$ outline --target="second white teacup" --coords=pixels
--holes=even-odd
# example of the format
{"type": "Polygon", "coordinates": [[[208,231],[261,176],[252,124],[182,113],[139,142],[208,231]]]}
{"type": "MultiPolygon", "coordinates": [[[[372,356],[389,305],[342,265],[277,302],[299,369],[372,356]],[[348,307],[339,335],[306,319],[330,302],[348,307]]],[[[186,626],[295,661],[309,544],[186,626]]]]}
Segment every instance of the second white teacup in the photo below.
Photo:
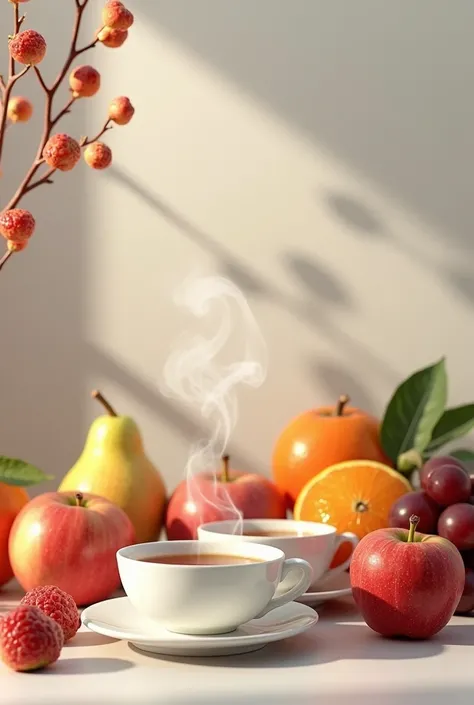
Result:
{"type": "Polygon", "coordinates": [[[123,587],[131,603],[137,611],[170,631],[187,634],[218,634],[232,631],[245,622],[262,616],[302,595],[311,584],[312,572],[308,563],[297,558],[287,559],[281,550],[273,547],[240,541],[224,546],[222,542],[188,541],[163,541],[128,546],[117,551],[117,563],[123,587]],[[291,575],[292,579],[287,590],[277,590],[284,579],[291,575]]]}
{"type": "MultiPolygon", "coordinates": [[[[238,544],[243,541],[271,546],[279,549],[285,554],[286,558],[301,558],[309,563],[313,571],[313,577],[311,586],[346,570],[350,564],[353,551],[358,542],[358,537],[350,532],[338,533],[336,527],[321,523],[282,519],[243,519],[238,528],[240,533],[236,533],[236,520],[227,520],[202,524],[198,529],[198,539],[205,541],[219,541],[238,544]],[[330,568],[331,562],[339,546],[346,542],[352,544],[351,555],[342,563],[336,567],[330,568]]],[[[289,588],[290,577],[281,586],[285,589],[289,588]]]]}

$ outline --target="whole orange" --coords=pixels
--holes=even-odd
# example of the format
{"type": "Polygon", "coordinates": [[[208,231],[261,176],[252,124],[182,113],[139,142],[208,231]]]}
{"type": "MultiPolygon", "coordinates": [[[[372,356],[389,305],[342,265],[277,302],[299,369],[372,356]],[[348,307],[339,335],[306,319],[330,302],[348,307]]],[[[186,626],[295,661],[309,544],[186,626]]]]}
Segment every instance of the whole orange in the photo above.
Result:
{"type": "Polygon", "coordinates": [[[381,449],[379,438],[379,420],[358,408],[348,406],[349,398],[345,395],[340,397],[338,404],[332,407],[321,407],[310,410],[293,419],[279,436],[274,449],[272,461],[273,479],[286,498],[288,508],[291,510],[301,490],[309,480],[327,467],[344,461],[362,459],[391,464],[381,449]]]}
{"type": "Polygon", "coordinates": [[[10,564],[8,552],[8,545],[10,530],[15,518],[24,505],[28,504],[29,498],[27,492],[21,487],[0,483],[0,586],[9,581],[13,576],[13,572],[10,564]]]}

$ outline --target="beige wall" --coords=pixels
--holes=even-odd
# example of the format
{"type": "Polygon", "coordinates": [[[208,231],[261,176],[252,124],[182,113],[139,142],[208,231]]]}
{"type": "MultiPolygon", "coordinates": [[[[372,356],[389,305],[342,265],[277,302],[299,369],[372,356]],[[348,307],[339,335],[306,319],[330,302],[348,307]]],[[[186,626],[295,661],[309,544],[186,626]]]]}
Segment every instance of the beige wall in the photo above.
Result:
{"type": "MultiPolygon", "coordinates": [[[[136,106],[136,120],[108,137],[116,158],[110,171],[94,174],[83,165],[23,201],[37,215],[38,229],[30,249],[1,273],[3,303],[0,429],[1,452],[23,456],[60,477],[75,460],[96,409],[87,394],[99,385],[119,410],[134,415],[141,425],[150,455],[160,465],[170,488],[182,477],[188,445],[199,433],[199,416],[159,393],[161,373],[170,346],[187,321],[171,301],[174,288],[193,270],[230,276],[245,292],[266,339],[269,352],[268,378],[260,390],[242,389],[239,422],[231,443],[240,465],[267,473],[272,444],[279,430],[292,415],[312,405],[333,401],[341,392],[348,392],[359,405],[380,413],[394,385],[404,375],[447,354],[453,404],[471,400],[474,310],[472,201],[474,52],[472,41],[474,6],[470,0],[383,3],[369,0],[267,0],[234,2],[230,0],[129,0],[137,20],[128,42],[119,52],[98,47],[90,59],[103,73],[103,87],[98,98],[80,104],[64,127],[78,136],[98,127],[109,98],[128,93],[136,106]]],[[[49,67],[65,45],[59,34],[71,23],[73,0],[32,0],[27,7],[31,20],[50,40],[49,67]]],[[[9,133],[8,174],[3,177],[1,197],[17,180],[34,148],[29,128],[20,127],[9,133]]],[[[90,30],[97,28],[101,3],[91,0],[90,30]]],[[[4,28],[9,7],[0,4],[0,26],[4,28]]]]}

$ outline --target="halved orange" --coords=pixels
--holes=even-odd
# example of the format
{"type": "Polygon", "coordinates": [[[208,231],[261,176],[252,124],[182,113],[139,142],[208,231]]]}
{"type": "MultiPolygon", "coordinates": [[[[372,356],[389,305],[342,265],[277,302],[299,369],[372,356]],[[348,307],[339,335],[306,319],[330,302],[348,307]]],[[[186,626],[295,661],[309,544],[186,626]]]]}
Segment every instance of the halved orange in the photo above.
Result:
{"type": "Polygon", "coordinates": [[[408,480],[396,471],[384,464],[375,461],[359,460],[335,464],[324,470],[309,481],[300,492],[294,507],[294,518],[298,520],[320,522],[336,526],[339,532],[350,531],[362,538],[371,531],[388,526],[389,513],[392,505],[399,497],[413,490],[408,480]]]}

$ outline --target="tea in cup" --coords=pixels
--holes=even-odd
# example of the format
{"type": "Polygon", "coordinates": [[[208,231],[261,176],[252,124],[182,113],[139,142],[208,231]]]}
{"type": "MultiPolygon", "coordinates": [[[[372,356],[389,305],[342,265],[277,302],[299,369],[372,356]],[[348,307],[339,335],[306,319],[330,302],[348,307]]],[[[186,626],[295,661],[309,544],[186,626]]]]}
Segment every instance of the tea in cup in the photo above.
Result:
{"type": "MultiPolygon", "coordinates": [[[[225,543],[227,552],[227,546],[245,542],[262,544],[280,549],[287,558],[301,558],[309,563],[313,572],[312,586],[346,570],[350,563],[353,551],[358,542],[358,537],[350,532],[338,533],[336,527],[328,524],[282,519],[245,519],[237,526],[242,533],[236,533],[236,520],[227,520],[202,524],[198,529],[198,539],[205,541],[217,541],[225,543]],[[336,567],[330,568],[331,563],[338,548],[346,542],[352,545],[351,555],[342,563],[336,567]]],[[[290,576],[282,587],[287,588],[290,580],[290,576]]]]}
{"type": "Polygon", "coordinates": [[[281,550],[271,546],[239,541],[228,543],[190,540],[153,542],[125,547],[117,551],[117,563],[123,587],[132,605],[138,612],[173,632],[196,635],[228,633],[249,620],[262,617],[272,610],[294,600],[306,592],[312,580],[312,570],[307,562],[298,558],[287,559],[281,550]],[[292,579],[287,590],[278,590],[279,586],[290,575],[292,579]]]}

